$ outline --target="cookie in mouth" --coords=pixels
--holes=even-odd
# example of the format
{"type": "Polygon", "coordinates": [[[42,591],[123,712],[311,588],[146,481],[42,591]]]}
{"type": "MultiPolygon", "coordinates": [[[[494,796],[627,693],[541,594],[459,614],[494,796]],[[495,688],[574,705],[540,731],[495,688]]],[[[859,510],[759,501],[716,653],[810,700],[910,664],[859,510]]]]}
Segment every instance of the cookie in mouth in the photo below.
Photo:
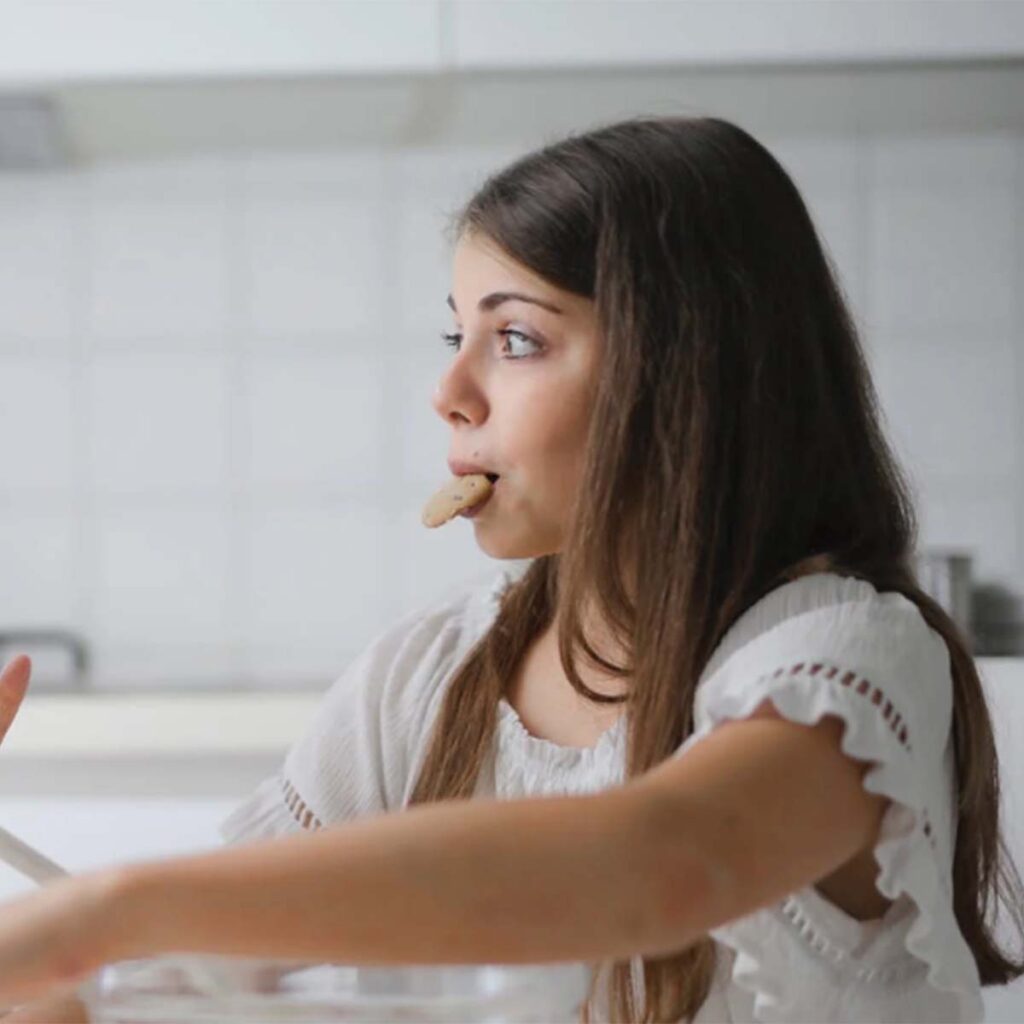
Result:
{"type": "Polygon", "coordinates": [[[443,486],[427,501],[422,513],[422,521],[425,526],[433,528],[443,525],[462,512],[473,508],[489,498],[499,477],[499,474],[467,474],[454,477],[443,486]]]}

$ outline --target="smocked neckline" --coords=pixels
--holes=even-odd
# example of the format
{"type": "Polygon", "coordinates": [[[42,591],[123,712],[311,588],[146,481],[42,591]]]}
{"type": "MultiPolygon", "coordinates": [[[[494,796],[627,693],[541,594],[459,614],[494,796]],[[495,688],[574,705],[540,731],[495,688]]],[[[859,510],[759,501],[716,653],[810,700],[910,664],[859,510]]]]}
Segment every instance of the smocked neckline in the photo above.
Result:
{"type": "MultiPolygon", "coordinates": [[[[804,605],[809,594],[815,598],[803,611],[811,611],[821,607],[881,596],[869,582],[836,573],[826,572],[809,574],[776,587],[744,611],[730,629],[727,640],[720,643],[705,669],[704,675],[719,665],[737,647],[742,647],[760,632],[786,618],[787,607],[804,605]]],[[[512,705],[504,697],[499,700],[499,724],[506,739],[520,749],[525,756],[552,765],[571,765],[604,761],[609,753],[619,753],[626,716],[625,712],[589,747],[566,746],[531,734],[512,705]]],[[[487,592],[487,620],[492,622],[504,590],[519,573],[503,568],[487,592]]]]}
{"type": "MultiPolygon", "coordinates": [[[[742,637],[744,642],[753,638],[748,635],[758,619],[780,617],[778,613],[795,595],[807,592],[816,593],[825,605],[879,596],[871,583],[833,573],[814,573],[788,582],[776,588],[745,611],[729,631],[731,642],[742,637]]],[[[530,733],[515,709],[503,696],[498,702],[499,724],[505,737],[521,749],[525,755],[548,763],[571,764],[603,760],[608,751],[620,747],[626,716],[625,712],[589,747],[566,746],[530,733]]],[[[492,620],[503,592],[517,574],[504,568],[487,592],[488,620],[492,620]]],[[[712,661],[721,661],[726,652],[724,642],[714,654],[712,661]]]]}
{"type": "MultiPolygon", "coordinates": [[[[549,766],[575,766],[581,764],[606,763],[610,755],[616,754],[620,746],[626,718],[625,712],[607,729],[600,735],[596,743],[588,747],[572,747],[559,744],[551,740],[535,736],[528,730],[518,713],[506,698],[502,697],[498,701],[499,726],[504,740],[512,745],[527,759],[541,762],[549,766]]],[[[493,620],[505,588],[522,574],[523,569],[502,569],[488,590],[486,602],[488,624],[493,620]]]]}
{"type": "Polygon", "coordinates": [[[505,697],[499,699],[499,723],[503,727],[505,736],[515,742],[527,756],[533,755],[547,762],[554,760],[565,763],[591,762],[604,759],[607,752],[618,747],[627,715],[624,711],[609,728],[602,732],[595,744],[587,747],[566,746],[545,738],[535,736],[528,730],[518,713],[505,697]]]}

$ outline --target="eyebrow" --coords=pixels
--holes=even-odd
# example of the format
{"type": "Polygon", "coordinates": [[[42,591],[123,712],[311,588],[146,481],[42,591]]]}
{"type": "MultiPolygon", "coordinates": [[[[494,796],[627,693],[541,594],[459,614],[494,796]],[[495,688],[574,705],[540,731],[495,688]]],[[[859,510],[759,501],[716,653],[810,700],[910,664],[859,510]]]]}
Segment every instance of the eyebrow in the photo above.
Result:
{"type": "MultiPolygon", "coordinates": [[[[507,301],[520,301],[536,305],[556,314],[562,315],[563,310],[552,304],[541,299],[517,292],[506,292],[495,292],[481,298],[478,304],[478,309],[483,312],[491,311],[507,301]]],[[[453,298],[450,293],[447,297],[447,304],[453,311],[457,312],[453,298]]]]}

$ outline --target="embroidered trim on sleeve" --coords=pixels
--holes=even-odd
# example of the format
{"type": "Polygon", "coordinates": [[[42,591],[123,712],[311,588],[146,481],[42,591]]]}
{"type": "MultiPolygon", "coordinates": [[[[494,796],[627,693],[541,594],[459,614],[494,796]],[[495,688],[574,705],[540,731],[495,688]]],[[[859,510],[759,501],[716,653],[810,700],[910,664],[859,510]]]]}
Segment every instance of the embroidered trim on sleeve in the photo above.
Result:
{"type": "MultiPolygon", "coordinates": [[[[800,662],[788,667],[780,667],[770,674],[770,678],[777,678],[784,675],[797,675],[816,676],[820,673],[822,678],[837,681],[840,685],[849,689],[878,709],[882,717],[908,754],[912,752],[908,725],[883,690],[851,670],[843,672],[841,668],[821,662],[808,663],[800,662]]],[[[934,851],[938,849],[927,809],[921,807],[921,830],[934,851]]]]}
{"type": "Polygon", "coordinates": [[[294,819],[305,829],[315,831],[323,828],[322,824],[313,811],[308,808],[296,790],[286,778],[282,777],[281,781],[285,802],[294,819]]]}
{"type": "MultiPolygon", "coordinates": [[[[837,965],[844,968],[854,960],[852,954],[831,941],[817,929],[814,922],[808,918],[798,901],[791,894],[783,900],[780,906],[781,914],[790,921],[799,939],[818,954],[829,959],[837,965]]],[[[858,982],[890,982],[920,971],[921,965],[919,961],[908,959],[901,959],[890,966],[859,967],[852,971],[852,975],[858,982]]]]}
{"type": "MultiPolygon", "coordinates": [[[[908,728],[902,717],[898,712],[894,714],[894,706],[881,689],[875,686],[868,680],[851,671],[846,671],[839,680],[840,684],[853,690],[876,707],[880,707],[882,716],[907,752],[912,752],[908,728]]],[[[787,670],[779,667],[773,674],[773,678],[786,674],[792,675],[803,674],[813,676],[821,671],[824,678],[833,679],[841,670],[835,666],[830,666],[817,662],[809,666],[802,662],[792,666],[787,670]]]]}

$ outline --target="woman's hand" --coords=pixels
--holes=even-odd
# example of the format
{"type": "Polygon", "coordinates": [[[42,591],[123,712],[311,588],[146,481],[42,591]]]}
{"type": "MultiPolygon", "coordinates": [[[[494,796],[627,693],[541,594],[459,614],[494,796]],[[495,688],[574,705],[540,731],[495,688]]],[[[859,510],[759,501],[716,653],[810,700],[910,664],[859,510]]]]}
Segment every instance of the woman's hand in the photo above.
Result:
{"type": "Polygon", "coordinates": [[[31,1003],[20,1005],[6,1013],[0,1013],[0,1024],[89,1024],[89,1015],[85,1004],[79,996],[75,987],[65,990],[56,990],[55,994],[31,1003]]]}
{"type": "MultiPolygon", "coordinates": [[[[42,1022],[87,1021],[83,1006],[72,991],[51,995],[48,1000],[29,1006],[21,1006],[0,1014],[0,1020],[11,1023],[37,1021],[42,1022]]],[[[20,707],[29,683],[31,672],[31,661],[26,655],[19,655],[5,665],[0,673],[0,743],[4,739],[20,707]]]]}
{"type": "Polygon", "coordinates": [[[127,936],[120,897],[121,874],[116,868],[58,879],[27,895],[0,905],[0,1006],[18,1005],[47,996],[85,979],[102,965],[128,956],[130,941],[118,942],[118,935],[127,936]]]}
{"type": "Polygon", "coordinates": [[[0,674],[0,742],[1,744],[15,717],[27,690],[31,671],[31,661],[26,655],[20,655],[9,661],[0,674]]]}
{"type": "MultiPolygon", "coordinates": [[[[75,985],[104,964],[119,958],[119,948],[114,938],[123,931],[115,926],[119,921],[121,874],[115,869],[56,879],[28,895],[0,904],[0,1008],[0,1021],[86,1022],[85,1008],[77,997],[75,985]]],[[[20,654],[7,663],[0,672],[0,744],[11,727],[26,693],[33,665],[28,657],[20,654]]]]}

